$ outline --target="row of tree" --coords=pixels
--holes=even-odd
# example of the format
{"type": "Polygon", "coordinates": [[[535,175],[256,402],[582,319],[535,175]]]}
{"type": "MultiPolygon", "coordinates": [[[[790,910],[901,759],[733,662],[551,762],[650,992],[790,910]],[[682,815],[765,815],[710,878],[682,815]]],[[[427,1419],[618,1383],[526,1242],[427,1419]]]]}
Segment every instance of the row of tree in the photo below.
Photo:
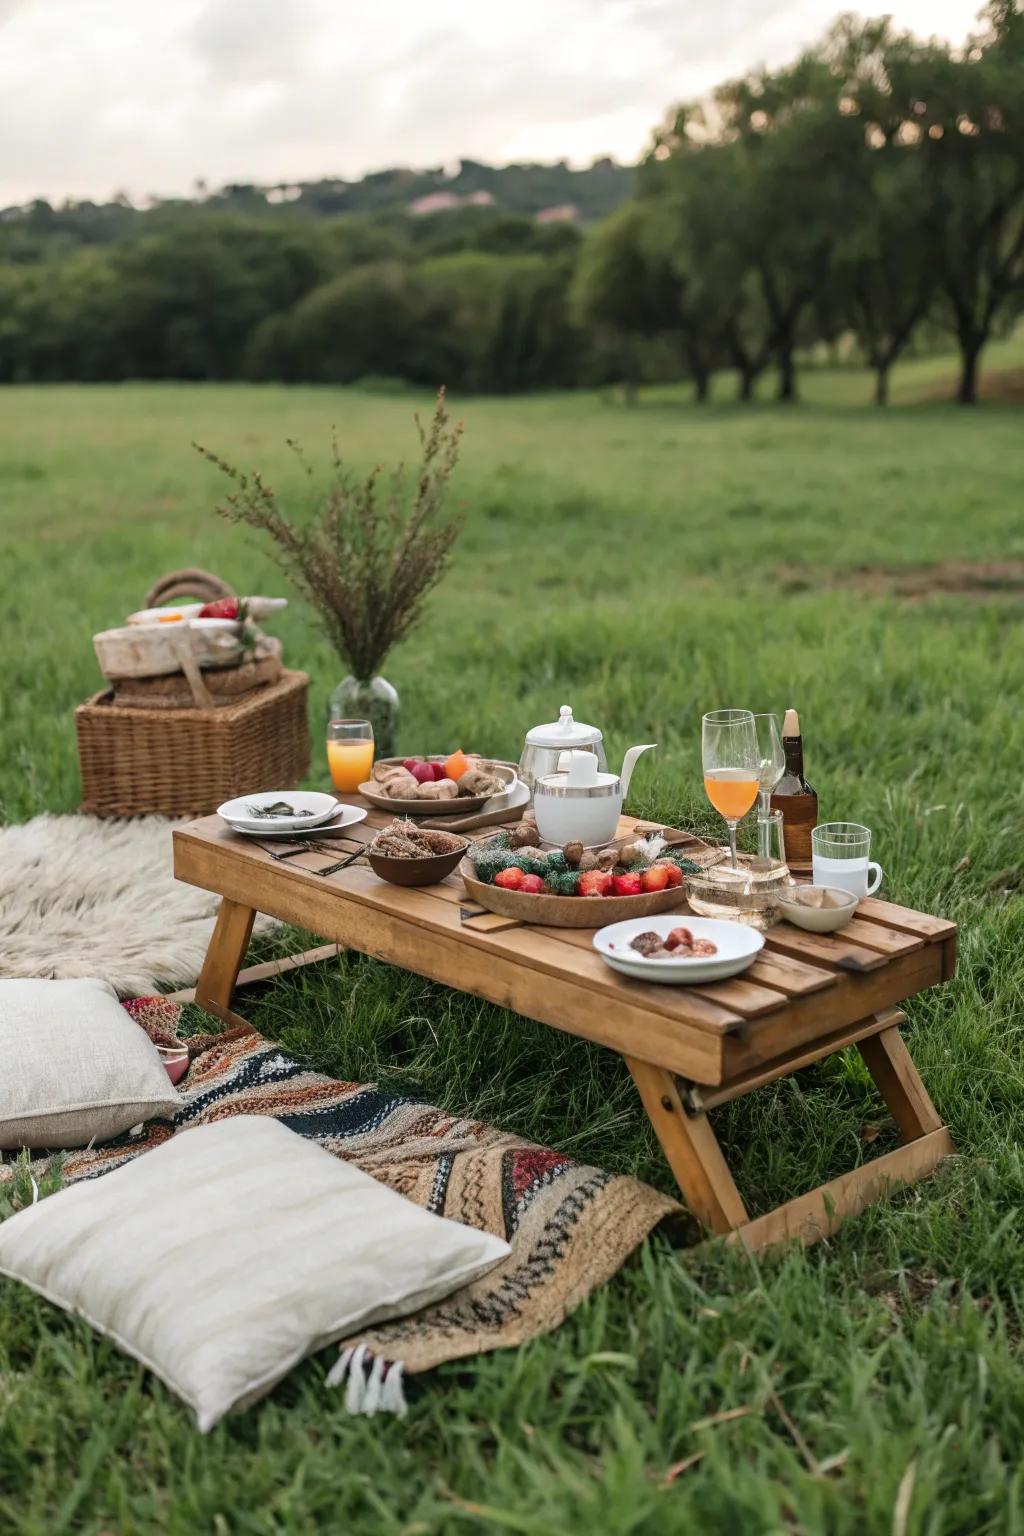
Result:
{"type": "Polygon", "coordinates": [[[1024,13],[1013,0],[997,0],[985,14],[985,31],[958,51],[895,31],[889,22],[841,17],[819,47],[779,72],[760,71],[720,87],[709,104],[677,110],[659,134],[643,170],[639,195],[609,219],[582,250],[575,289],[578,312],[594,324],[610,324],[626,343],[675,332],[699,397],[706,396],[711,370],[725,363],[737,369],[741,397],[747,399],[760,372],[774,366],[782,400],[796,395],[796,349],[812,337],[829,343],[849,332],[876,376],[876,399],[886,402],[890,368],[923,324],[939,325],[954,335],[961,357],[959,399],[968,404],[976,399],[979,358],[990,336],[1009,330],[1024,310],[1024,13]]]}
{"type": "MultiPolygon", "coordinates": [[[[276,208],[251,188],[140,212],[123,203],[54,210],[44,204],[0,214],[0,381],[134,378],[265,379],[347,382],[373,374],[493,392],[689,375],[702,399],[715,369],[735,368],[742,398],[749,398],[760,375],[774,369],[781,399],[795,398],[800,351],[852,335],[885,402],[890,368],[911,341],[944,328],[954,335],[962,358],[960,399],[975,399],[979,358],[988,338],[1011,327],[1024,309],[1024,15],[1017,0],[993,0],[980,35],[959,51],[896,31],[887,23],[841,18],[819,46],[782,71],[757,71],[722,86],[709,101],[673,111],[637,173],[634,196],[587,232],[495,206],[463,206],[417,220],[393,204],[372,215],[324,210],[313,197],[276,208]]],[[[617,182],[605,164],[600,191],[610,198],[617,182]]]]}

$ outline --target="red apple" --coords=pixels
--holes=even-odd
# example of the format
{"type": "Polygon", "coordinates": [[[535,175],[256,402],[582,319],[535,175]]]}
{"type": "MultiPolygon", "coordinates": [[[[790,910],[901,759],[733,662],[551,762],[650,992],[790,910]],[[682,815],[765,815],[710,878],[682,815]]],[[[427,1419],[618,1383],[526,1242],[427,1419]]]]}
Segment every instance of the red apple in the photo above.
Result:
{"type": "Polygon", "coordinates": [[[434,782],[434,776],[432,765],[420,762],[421,763],[414,763],[409,770],[419,785],[434,782]]]}
{"type": "Polygon", "coordinates": [[[408,758],[403,761],[403,767],[410,773],[420,760],[415,758],[408,758]]]}
{"type": "Polygon", "coordinates": [[[435,761],[428,765],[432,770],[435,783],[442,781],[446,778],[445,763],[435,761]]]}

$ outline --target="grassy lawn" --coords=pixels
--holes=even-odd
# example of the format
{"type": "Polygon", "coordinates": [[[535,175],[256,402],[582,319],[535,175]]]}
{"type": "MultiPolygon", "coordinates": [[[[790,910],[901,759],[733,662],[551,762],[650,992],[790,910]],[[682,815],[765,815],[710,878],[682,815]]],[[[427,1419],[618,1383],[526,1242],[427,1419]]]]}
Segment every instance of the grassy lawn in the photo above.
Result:
{"type": "MultiPolygon", "coordinates": [[[[955,917],[964,927],[956,982],[910,1004],[909,1042],[962,1156],[936,1178],[848,1223],[829,1245],[761,1257],[675,1249],[661,1236],[551,1338],[420,1378],[406,1422],[350,1420],[323,1385],[324,1361],[303,1365],[262,1405],[200,1438],[179,1403],[105,1343],[14,1285],[0,1285],[0,1529],[24,1536],[358,1531],[383,1536],[512,1531],[529,1536],[692,1532],[924,1536],[1024,1531],[1021,1206],[1024,1199],[1024,823],[1021,812],[1024,545],[1022,408],[993,403],[969,413],[930,399],[953,365],[929,359],[900,370],[890,411],[874,410],[863,374],[809,373],[802,406],[714,404],[696,409],[676,390],[652,391],[633,412],[596,394],[454,402],[467,425],[459,487],[468,519],[453,569],[420,630],[387,669],[403,695],[402,747],[423,752],[458,745],[515,757],[525,730],[565,702],[606,729],[613,761],[632,740],[661,743],[638,767],[630,808],[686,824],[707,820],[699,779],[699,713],[715,705],[800,706],[821,816],[871,824],[892,898],[955,917]],[[984,565],[988,591],[900,594],[908,569],[967,573],[984,565]]],[[[100,685],[89,636],[141,603],[150,581],[172,566],[208,565],[243,590],[282,590],[264,551],[212,515],[219,476],[188,447],[195,438],[289,490],[301,483],[284,439],[325,454],[331,424],[358,465],[413,452],[413,394],[305,388],[126,386],[6,390],[0,415],[0,560],[6,605],[0,698],[0,822],[77,806],[72,706],[100,685]]],[[[623,1067],[606,1053],[358,956],[284,978],[244,1005],[256,1025],[322,1069],[359,1080],[381,1079],[663,1186],[668,1179],[623,1067]]],[[[754,1214],[894,1144],[894,1132],[856,1054],[765,1089],[713,1116],[754,1214]]],[[[293,607],[278,626],[290,662],[312,673],[314,718],[340,671],[304,612],[293,607]]],[[[993,348],[992,365],[1020,366],[1024,346],[993,348]]],[[[309,784],[327,781],[318,747],[309,784]]]]}

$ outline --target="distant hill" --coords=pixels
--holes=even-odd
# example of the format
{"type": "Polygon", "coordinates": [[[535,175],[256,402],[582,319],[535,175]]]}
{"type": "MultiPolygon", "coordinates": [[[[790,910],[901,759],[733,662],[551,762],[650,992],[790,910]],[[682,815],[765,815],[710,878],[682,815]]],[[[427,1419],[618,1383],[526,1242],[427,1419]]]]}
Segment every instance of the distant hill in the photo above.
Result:
{"type": "Polygon", "coordinates": [[[632,194],[634,170],[603,157],[587,168],[574,170],[564,161],[496,166],[465,159],[453,170],[437,167],[418,170],[400,167],[374,172],[354,181],[337,178],[269,185],[239,183],[212,190],[198,182],[193,198],[148,199],[141,208],[122,195],[103,203],[70,200],[56,207],[43,200],[0,210],[0,224],[7,226],[9,238],[18,227],[34,241],[63,232],[75,242],[102,243],[119,240],[154,211],[193,207],[255,215],[291,212],[325,218],[429,213],[466,206],[486,206],[500,212],[589,224],[607,215],[632,194]]]}

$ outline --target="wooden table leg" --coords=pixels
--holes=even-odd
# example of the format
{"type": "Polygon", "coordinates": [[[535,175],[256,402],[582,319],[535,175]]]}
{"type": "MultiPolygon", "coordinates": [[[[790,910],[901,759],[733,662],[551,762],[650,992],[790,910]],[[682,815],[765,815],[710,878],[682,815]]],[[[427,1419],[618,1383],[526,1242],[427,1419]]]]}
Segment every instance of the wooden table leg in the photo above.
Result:
{"type": "Polygon", "coordinates": [[[860,1212],[894,1186],[915,1182],[929,1174],[956,1149],[926,1090],[896,1024],[857,1041],[860,1052],[899,1129],[904,1145],[851,1171],[749,1223],[734,1233],[734,1238],[753,1251],[790,1237],[809,1244],[835,1231],[845,1217],[860,1212]]]}
{"type": "Polygon", "coordinates": [[[222,898],[214,929],[196,988],[195,1002],[220,1018],[229,1017],[232,994],[250,939],[256,913],[253,908],[222,898]]]}
{"type": "Polygon", "coordinates": [[[901,1184],[913,1183],[929,1175],[944,1159],[955,1151],[948,1131],[941,1127],[810,1191],[745,1224],[729,1235],[729,1241],[742,1243],[747,1249],[754,1252],[785,1240],[796,1239],[808,1245],[834,1233],[845,1218],[857,1214],[901,1184]]]}
{"type": "Polygon", "coordinates": [[[747,1222],[747,1213],[718,1142],[705,1115],[687,1116],[675,1079],[669,1071],[627,1056],[626,1061],[669,1164],[682,1192],[688,1209],[703,1225],[716,1233],[727,1233],[747,1222]]]}
{"type": "Polygon", "coordinates": [[[858,1042],[858,1048],[905,1142],[909,1142],[942,1128],[943,1123],[935,1108],[897,1027],[893,1027],[858,1042]]]}
{"type": "MultiPolygon", "coordinates": [[[[915,1182],[931,1173],[955,1149],[895,1024],[856,1043],[901,1133],[904,1145],[781,1205],[760,1217],[750,1220],[705,1113],[687,1115],[675,1077],[668,1071],[629,1057],[626,1061],[690,1212],[715,1234],[724,1234],[754,1251],[791,1238],[810,1244],[833,1233],[845,1218],[861,1211],[896,1185],[915,1182]]],[[[756,1077],[742,1091],[758,1086],[756,1077]]]]}

